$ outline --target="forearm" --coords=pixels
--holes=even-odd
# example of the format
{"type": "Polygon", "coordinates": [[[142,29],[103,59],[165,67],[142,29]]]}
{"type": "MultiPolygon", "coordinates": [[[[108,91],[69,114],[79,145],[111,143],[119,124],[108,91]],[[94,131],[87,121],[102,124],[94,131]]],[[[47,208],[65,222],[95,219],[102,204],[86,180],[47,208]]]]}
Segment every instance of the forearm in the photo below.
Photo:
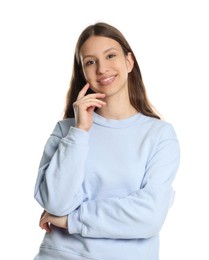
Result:
{"type": "Polygon", "coordinates": [[[166,187],[161,187],[160,190],[156,189],[154,191],[154,187],[147,187],[144,189],[136,192],[124,198],[113,198],[102,200],[89,201],[82,204],[80,208],[68,216],[68,229],[70,233],[78,233],[85,237],[123,239],[135,239],[152,237],[159,232],[163,224],[173,197],[173,192],[172,188],[166,187]]]}
{"type": "MultiPolygon", "coordinates": [[[[88,152],[88,134],[83,131],[73,128],[71,128],[67,136],[61,139],[56,150],[53,155],[49,162],[42,160],[42,162],[46,164],[40,166],[35,192],[35,197],[40,204],[49,212],[57,216],[62,216],[67,214],[72,211],[82,203],[83,199],[82,185],[84,178],[85,163],[88,152]]],[[[47,146],[45,150],[49,149],[47,146]]]]}

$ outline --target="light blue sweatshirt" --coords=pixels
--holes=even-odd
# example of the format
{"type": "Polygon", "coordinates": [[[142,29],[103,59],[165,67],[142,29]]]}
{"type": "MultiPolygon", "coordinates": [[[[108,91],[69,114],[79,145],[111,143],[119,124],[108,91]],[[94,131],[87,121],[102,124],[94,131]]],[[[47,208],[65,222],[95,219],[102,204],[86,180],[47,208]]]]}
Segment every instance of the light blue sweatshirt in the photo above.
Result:
{"type": "Polygon", "coordinates": [[[39,171],[35,187],[35,198],[43,208],[52,214],[59,216],[68,215],[68,230],[52,226],[52,233],[46,233],[35,260],[83,260],[87,259],[102,260],[159,260],[159,234],[173,200],[174,194],[172,183],[178,170],[180,154],[178,141],[172,125],[164,121],[138,114],[123,120],[105,119],[94,112],[93,119],[93,125],[90,131],[86,132],[74,127],[74,119],[66,119],[58,122],[53,132],[47,141],[40,164],[39,171]]]}

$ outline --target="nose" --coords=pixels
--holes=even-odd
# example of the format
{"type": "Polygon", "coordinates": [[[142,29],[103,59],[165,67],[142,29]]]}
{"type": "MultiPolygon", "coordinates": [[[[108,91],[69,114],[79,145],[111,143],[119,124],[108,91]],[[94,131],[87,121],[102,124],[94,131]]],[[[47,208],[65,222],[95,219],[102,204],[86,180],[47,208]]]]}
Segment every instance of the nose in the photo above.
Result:
{"type": "Polygon", "coordinates": [[[97,74],[103,74],[108,71],[108,69],[107,62],[104,60],[99,60],[97,63],[97,74]]]}

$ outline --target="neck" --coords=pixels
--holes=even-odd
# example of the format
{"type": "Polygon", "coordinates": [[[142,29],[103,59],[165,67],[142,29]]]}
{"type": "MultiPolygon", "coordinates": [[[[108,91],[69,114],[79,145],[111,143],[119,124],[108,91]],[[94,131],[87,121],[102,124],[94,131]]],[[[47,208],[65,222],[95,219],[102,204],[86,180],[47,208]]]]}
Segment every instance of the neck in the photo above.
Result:
{"type": "Polygon", "coordinates": [[[103,100],[106,102],[106,106],[103,107],[97,110],[97,113],[103,117],[110,119],[117,119],[115,120],[125,119],[139,112],[130,104],[129,98],[125,100],[117,97],[117,100],[114,100],[114,98],[108,97],[103,100]]]}

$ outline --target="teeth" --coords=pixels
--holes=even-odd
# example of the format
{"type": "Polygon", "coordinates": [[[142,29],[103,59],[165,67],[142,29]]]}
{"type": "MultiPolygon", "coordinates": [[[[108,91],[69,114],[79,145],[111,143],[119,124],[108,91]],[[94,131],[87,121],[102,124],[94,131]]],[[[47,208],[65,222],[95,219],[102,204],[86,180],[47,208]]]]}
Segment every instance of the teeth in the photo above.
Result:
{"type": "Polygon", "coordinates": [[[102,80],[100,81],[102,82],[106,82],[113,78],[114,77],[108,77],[110,78],[106,78],[102,80]]]}
{"type": "Polygon", "coordinates": [[[109,80],[111,78],[107,78],[103,80],[105,82],[109,80]]]}

